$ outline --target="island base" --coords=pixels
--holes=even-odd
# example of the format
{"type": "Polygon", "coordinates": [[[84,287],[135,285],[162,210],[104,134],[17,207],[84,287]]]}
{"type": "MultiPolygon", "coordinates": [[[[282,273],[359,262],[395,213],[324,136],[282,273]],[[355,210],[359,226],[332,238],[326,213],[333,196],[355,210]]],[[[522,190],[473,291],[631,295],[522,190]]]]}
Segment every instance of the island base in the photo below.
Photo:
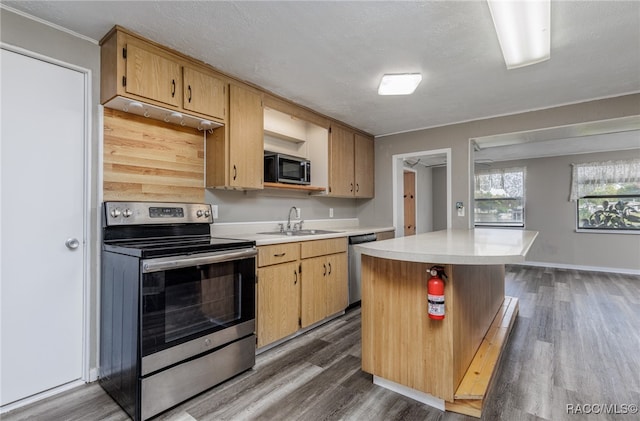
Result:
{"type": "Polygon", "coordinates": [[[373,375],[373,383],[377,385],[441,410],[459,413],[479,418],[481,417],[485,399],[491,387],[501,359],[502,354],[518,313],[518,298],[507,296],[492,323],[458,388],[453,402],[449,402],[431,395],[405,386],[377,376],[373,375]]]}

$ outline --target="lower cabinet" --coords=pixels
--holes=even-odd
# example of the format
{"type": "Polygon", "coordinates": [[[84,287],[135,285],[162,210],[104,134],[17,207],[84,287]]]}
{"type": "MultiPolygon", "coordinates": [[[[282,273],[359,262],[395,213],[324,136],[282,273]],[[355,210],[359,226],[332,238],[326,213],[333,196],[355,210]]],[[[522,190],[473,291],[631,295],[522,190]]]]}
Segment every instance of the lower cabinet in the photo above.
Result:
{"type": "Polygon", "coordinates": [[[307,327],[331,315],[342,311],[347,307],[348,299],[347,266],[347,255],[345,252],[301,260],[302,289],[301,294],[301,327],[307,327]]]}
{"type": "Polygon", "coordinates": [[[258,247],[257,307],[256,311],[257,327],[257,347],[260,348],[277,341],[330,316],[345,310],[348,304],[347,238],[330,239],[278,244],[258,247]]]}
{"type": "Polygon", "coordinates": [[[301,327],[307,327],[329,316],[345,309],[348,303],[347,239],[348,238],[336,238],[333,239],[309,241],[301,244],[301,277],[302,281],[301,302],[301,327]]]}
{"type": "Polygon", "coordinates": [[[300,296],[300,282],[298,270],[299,266],[298,261],[260,268],[258,269],[257,302],[257,328],[258,348],[295,333],[299,328],[300,296]]]}

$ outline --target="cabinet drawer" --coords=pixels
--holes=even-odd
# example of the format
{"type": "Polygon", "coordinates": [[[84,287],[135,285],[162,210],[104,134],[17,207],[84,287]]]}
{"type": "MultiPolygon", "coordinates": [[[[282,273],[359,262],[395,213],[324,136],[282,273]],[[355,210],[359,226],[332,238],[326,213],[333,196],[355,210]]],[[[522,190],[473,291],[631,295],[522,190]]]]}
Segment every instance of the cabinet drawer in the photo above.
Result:
{"type": "Polygon", "coordinates": [[[282,244],[278,244],[258,247],[258,266],[260,267],[298,260],[299,257],[300,243],[286,243],[282,244]]]}
{"type": "Polygon", "coordinates": [[[347,248],[347,240],[346,236],[341,238],[336,238],[321,240],[306,241],[301,243],[301,258],[303,259],[318,256],[326,255],[335,253],[346,252],[347,248]]]}

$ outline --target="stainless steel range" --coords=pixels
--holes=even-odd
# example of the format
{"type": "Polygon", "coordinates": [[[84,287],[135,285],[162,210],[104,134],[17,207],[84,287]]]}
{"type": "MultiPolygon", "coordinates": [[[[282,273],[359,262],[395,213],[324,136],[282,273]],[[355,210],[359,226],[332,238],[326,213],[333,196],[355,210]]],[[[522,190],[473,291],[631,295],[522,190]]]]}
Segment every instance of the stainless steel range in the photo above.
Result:
{"type": "Polygon", "coordinates": [[[212,221],[210,205],[142,202],[104,202],[101,301],[100,368],[100,384],[135,421],[147,419],[253,366],[255,361],[255,242],[250,241],[210,237],[210,225],[212,221]]]}

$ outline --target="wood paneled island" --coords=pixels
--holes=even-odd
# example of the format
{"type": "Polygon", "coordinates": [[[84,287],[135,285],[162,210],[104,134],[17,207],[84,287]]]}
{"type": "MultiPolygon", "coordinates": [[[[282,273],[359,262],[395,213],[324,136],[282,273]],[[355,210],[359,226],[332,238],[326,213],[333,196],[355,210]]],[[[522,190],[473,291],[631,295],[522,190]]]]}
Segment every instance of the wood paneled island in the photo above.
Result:
{"type": "Polygon", "coordinates": [[[447,230],[358,245],[362,255],[362,370],[374,375],[374,383],[438,408],[480,417],[483,403],[505,342],[518,311],[517,299],[504,296],[504,264],[522,262],[538,232],[506,229],[476,229],[472,230],[447,230]],[[427,282],[430,277],[429,270],[434,265],[443,266],[445,274],[445,320],[429,320],[427,308],[427,282]]]}

